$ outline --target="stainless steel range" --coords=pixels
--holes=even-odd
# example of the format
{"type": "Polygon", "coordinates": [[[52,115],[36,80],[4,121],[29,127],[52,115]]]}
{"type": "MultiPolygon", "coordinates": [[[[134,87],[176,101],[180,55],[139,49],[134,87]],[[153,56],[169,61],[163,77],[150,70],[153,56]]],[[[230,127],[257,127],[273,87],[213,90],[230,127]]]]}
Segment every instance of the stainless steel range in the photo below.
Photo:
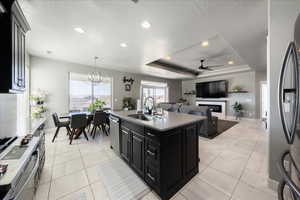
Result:
{"type": "Polygon", "coordinates": [[[24,137],[16,137],[0,139],[0,195],[0,199],[7,200],[33,200],[34,196],[43,167],[45,160],[45,137],[43,129],[43,123],[41,123],[40,127],[35,130],[29,135],[24,137]],[[4,171],[1,171],[2,167],[4,165],[4,171]],[[8,169],[5,169],[6,165],[8,169]]]}

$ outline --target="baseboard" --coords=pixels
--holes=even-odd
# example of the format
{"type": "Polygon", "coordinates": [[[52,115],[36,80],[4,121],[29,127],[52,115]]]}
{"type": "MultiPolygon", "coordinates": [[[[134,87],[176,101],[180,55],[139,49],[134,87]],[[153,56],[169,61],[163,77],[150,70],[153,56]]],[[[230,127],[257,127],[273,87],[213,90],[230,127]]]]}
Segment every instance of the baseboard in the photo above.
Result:
{"type": "Polygon", "coordinates": [[[217,117],[222,120],[223,118],[223,120],[238,121],[236,122],[245,120],[249,121],[247,120],[251,121],[255,121],[260,119],[253,118],[249,118],[243,117],[238,120],[236,120],[235,116],[228,115],[224,117],[216,115],[212,115],[216,117],[217,117]]]}

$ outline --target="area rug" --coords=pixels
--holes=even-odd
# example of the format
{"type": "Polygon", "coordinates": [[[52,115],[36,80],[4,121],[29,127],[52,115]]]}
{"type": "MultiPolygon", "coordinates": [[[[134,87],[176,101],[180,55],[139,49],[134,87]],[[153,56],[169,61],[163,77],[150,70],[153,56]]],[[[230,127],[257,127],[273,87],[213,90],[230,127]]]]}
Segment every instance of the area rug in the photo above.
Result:
{"type": "Polygon", "coordinates": [[[231,128],[237,124],[239,123],[235,121],[221,120],[219,118],[218,122],[218,126],[217,130],[218,132],[216,136],[221,134],[227,130],[231,128]]]}
{"type": "Polygon", "coordinates": [[[98,165],[98,173],[102,181],[108,192],[109,196],[111,200],[136,200],[140,199],[144,196],[149,192],[150,192],[150,188],[132,171],[124,161],[119,158],[114,158],[116,159],[109,160],[98,165]]]}
{"type": "Polygon", "coordinates": [[[221,134],[227,130],[231,128],[237,124],[239,123],[235,121],[221,120],[219,118],[218,122],[217,133],[214,135],[206,138],[211,139],[212,139],[216,137],[221,134]]]}

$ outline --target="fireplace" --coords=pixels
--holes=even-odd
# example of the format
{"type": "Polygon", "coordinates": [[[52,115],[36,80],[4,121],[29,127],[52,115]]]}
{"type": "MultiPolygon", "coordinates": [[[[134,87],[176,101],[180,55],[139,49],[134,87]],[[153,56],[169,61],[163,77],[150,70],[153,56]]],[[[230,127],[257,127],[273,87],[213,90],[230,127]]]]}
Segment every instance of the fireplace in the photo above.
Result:
{"type": "Polygon", "coordinates": [[[213,112],[222,113],[222,106],[220,105],[206,104],[198,104],[198,106],[208,106],[212,111],[213,112]]]}
{"type": "Polygon", "coordinates": [[[219,101],[200,100],[198,100],[197,102],[196,100],[196,105],[199,106],[208,106],[211,110],[212,108],[212,113],[217,116],[226,117],[226,102],[225,100],[219,101]]]}

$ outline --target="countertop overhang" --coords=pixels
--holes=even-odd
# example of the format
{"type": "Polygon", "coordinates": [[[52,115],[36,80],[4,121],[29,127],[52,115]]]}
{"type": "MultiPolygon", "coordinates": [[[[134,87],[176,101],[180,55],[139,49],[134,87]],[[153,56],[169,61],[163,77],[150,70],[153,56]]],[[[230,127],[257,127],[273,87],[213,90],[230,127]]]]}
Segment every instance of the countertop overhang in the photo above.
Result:
{"type": "MultiPolygon", "coordinates": [[[[137,113],[136,109],[132,111],[111,111],[112,115],[127,121],[140,125],[153,129],[158,131],[163,132],[176,128],[186,125],[194,123],[199,122],[206,119],[207,117],[181,113],[172,112],[164,111],[162,118],[155,118],[155,117],[148,121],[137,119],[130,117],[127,115],[137,114],[137,113]]],[[[151,119],[151,115],[145,115],[150,117],[151,119]]]]}

